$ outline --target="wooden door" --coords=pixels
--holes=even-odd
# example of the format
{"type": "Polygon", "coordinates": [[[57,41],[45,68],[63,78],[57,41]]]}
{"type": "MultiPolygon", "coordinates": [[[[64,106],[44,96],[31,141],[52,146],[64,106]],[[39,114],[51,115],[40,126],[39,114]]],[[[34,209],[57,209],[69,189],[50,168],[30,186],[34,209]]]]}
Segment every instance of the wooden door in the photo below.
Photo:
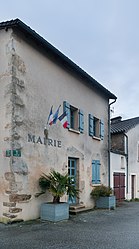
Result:
{"type": "Polygon", "coordinates": [[[120,202],[124,200],[125,198],[125,174],[123,173],[115,173],[113,174],[114,178],[114,194],[116,197],[116,201],[120,202]]]}
{"type": "MultiPolygon", "coordinates": [[[[77,182],[76,176],[77,168],[76,170],[77,166],[77,159],[73,158],[68,158],[68,174],[69,176],[72,180],[72,186],[73,184],[76,188],[76,180],[77,182]]],[[[71,199],[69,197],[69,203],[71,204],[72,203],[76,203],[76,197],[75,197],[71,199]]]]}
{"type": "Polygon", "coordinates": [[[131,175],[131,198],[134,199],[135,197],[135,175],[131,175]]]}

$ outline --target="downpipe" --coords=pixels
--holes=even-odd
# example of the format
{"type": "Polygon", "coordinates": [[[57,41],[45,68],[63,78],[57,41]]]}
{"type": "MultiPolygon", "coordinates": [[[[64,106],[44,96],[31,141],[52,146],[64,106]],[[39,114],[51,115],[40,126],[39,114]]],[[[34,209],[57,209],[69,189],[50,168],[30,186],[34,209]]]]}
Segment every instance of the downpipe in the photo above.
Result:
{"type": "Polygon", "coordinates": [[[108,109],[108,186],[111,187],[111,181],[110,180],[111,176],[110,178],[111,174],[110,159],[111,144],[111,138],[110,123],[110,109],[111,105],[115,103],[116,102],[116,98],[114,101],[109,104],[108,109]]]}

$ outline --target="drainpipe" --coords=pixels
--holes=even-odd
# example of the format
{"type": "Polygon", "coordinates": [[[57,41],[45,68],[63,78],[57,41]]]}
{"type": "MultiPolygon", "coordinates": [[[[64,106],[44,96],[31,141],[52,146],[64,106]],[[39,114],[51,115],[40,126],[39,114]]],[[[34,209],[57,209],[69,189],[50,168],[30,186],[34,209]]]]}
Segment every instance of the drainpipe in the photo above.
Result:
{"type": "Polygon", "coordinates": [[[125,153],[126,159],[126,175],[127,173],[126,178],[126,193],[128,193],[128,137],[124,132],[124,136],[126,137],[126,149],[125,153]]]}
{"type": "Polygon", "coordinates": [[[110,106],[116,102],[116,98],[114,101],[109,104],[108,109],[108,185],[110,188],[110,182],[111,184],[110,179],[111,172],[110,163],[110,158],[111,144],[111,140],[110,125],[110,106]]]}

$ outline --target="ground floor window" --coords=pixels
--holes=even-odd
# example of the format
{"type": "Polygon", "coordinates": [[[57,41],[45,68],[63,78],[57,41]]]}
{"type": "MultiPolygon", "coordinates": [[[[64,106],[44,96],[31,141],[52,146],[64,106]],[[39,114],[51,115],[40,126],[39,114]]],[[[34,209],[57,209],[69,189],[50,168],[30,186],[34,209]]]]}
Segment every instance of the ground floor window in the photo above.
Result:
{"type": "Polygon", "coordinates": [[[95,184],[100,184],[101,180],[100,182],[100,160],[93,160],[92,163],[92,183],[95,184]]]}

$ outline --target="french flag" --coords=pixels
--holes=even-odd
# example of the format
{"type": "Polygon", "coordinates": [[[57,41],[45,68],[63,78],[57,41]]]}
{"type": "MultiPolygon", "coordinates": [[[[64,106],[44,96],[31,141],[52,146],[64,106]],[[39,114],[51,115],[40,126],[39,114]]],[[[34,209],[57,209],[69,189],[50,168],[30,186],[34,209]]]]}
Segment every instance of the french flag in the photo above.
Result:
{"type": "Polygon", "coordinates": [[[53,123],[53,112],[52,111],[53,105],[50,110],[50,112],[48,118],[47,124],[52,125],[53,123]]]}
{"type": "Polygon", "coordinates": [[[58,119],[59,119],[62,124],[64,128],[67,128],[68,124],[67,115],[65,111],[58,119]]]}
{"type": "Polygon", "coordinates": [[[53,119],[52,124],[56,124],[58,118],[59,110],[61,106],[60,104],[57,110],[53,116],[53,119]]]}

